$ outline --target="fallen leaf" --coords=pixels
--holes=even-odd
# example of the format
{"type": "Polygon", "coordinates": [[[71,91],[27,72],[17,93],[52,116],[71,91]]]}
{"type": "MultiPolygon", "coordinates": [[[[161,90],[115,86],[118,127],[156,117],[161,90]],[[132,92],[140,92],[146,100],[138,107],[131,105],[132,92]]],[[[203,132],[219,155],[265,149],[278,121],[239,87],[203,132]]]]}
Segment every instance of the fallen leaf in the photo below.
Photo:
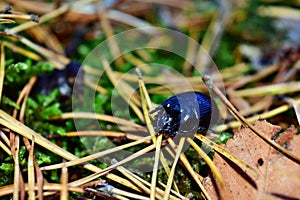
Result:
{"type": "MultiPolygon", "coordinates": [[[[223,187],[220,187],[213,177],[208,177],[204,179],[203,184],[213,199],[233,199],[254,200],[277,199],[287,199],[294,200],[300,198],[300,166],[279,153],[273,148],[256,135],[248,128],[242,128],[239,132],[235,133],[234,137],[227,142],[225,148],[252,167],[259,173],[258,177],[252,177],[248,175],[227,159],[216,153],[215,152],[214,163],[219,169],[223,177],[224,183],[223,187]]],[[[287,149],[294,153],[294,155],[300,155],[300,135],[295,135],[297,131],[293,126],[281,134],[279,142],[281,143],[287,143],[287,149]]],[[[273,125],[263,120],[258,120],[253,126],[263,132],[271,138],[282,129],[278,126],[273,125]]]]}

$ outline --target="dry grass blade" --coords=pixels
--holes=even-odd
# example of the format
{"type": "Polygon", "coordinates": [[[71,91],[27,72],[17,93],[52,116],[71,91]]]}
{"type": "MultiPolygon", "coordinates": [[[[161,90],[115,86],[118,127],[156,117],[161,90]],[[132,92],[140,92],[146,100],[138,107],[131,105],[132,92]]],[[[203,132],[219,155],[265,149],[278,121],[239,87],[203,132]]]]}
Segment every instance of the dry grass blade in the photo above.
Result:
{"type": "MultiPolygon", "coordinates": [[[[240,78],[229,86],[231,88],[236,89],[241,87],[249,83],[252,83],[260,80],[272,74],[278,70],[279,69],[279,65],[270,65],[270,66],[265,68],[260,72],[256,74],[252,75],[248,75],[247,77],[240,78]]],[[[232,73],[231,70],[231,68],[226,69],[222,71],[227,71],[229,72],[227,73],[232,73]]],[[[222,76],[223,78],[223,75],[222,76]]]]}
{"type": "MultiPolygon", "coordinates": [[[[205,189],[198,177],[197,173],[194,171],[186,156],[183,154],[181,154],[180,157],[180,159],[183,164],[188,171],[199,187],[200,188],[204,199],[211,200],[211,199],[208,193],[205,189]]],[[[168,141],[170,145],[171,145],[173,149],[177,149],[177,148],[174,142],[170,137],[168,140],[168,141]]]]}
{"type": "Polygon", "coordinates": [[[300,89],[300,82],[290,82],[286,83],[282,83],[265,86],[261,86],[256,88],[252,88],[235,91],[233,91],[233,95],[236,96],[240,97],[259,96],[276,95],[280,95],[290,93],[298,92],[300,89]]]}
{"type": "Polygon", "coordinates": [[[34,137],[36,143],[57,154],[68,159],[74,159],[75,156],[72,154],[62,149],[58,146],[52,143],[26,126],[22,123],[21,123],[6,113],[4,111],[0,110],[0,124],[1,124],[6,127],[13,131],[20,134],[29,139],[33,139],[31,138],[34,137]]]}
{"type": "MultiPolygon", "coordinates": [[[[39,200],[43,200],[43,192],[44,178],[42,173],[36,161],[35,156],[34,159],[34,163],[35,171],[37,182],[36,187],[37,185],[37,192],[38,198],[39,200]]],[[[26,145],[27,141],[29,145],[29,142],[27,138],[23,138],[23,140],[27,147],[27,143],[26,145]]]]}
{"type": "Polygon", "coordinates": [[[60,200],[66,200],[70,199],[67,197],[69,196],[68,193],[68,168],[65,166],[64,165],[61,171],[61,191],[60,200]]]}
{"type": "MultiPolygon", "coordinates": [[[[150,111],[151,110],[153,109],[153,105],[151,101],[150,97],[145,86],[145,84],[142,77],[142,70],[141,72],[140,68],[136,68],[136,70],[138,77],[139,85],[141,96],[142,97],[144,97],[146,107],[145,108],[147,109],[147,106],[150,111]]],[[[148,110],[144,110],[144,112],[147,111],[148,111],[148,110]]],[[[143,101],[143,98],[142,99],[143,101]]],[[[143,103],[142,104],[143,106],[143,103]]]]}
{"type": "Polygon", "coordinates": [[[143,114],[142,113],[138,107],[139,105],[140,107],[140,102],[137,95],[134,95],[135,90],[128,84],[121,79],[117,79],[107,60],[103,58],[102,62],[104,69],[105,67],[105,72],[109,78],[111,82],[118,91],[120,95],[124,100],[128,102],[129,105],[133,110],[142,122],[144,122],[143,114]],[[129,95],[134,94],[131,96],[129,95]]]}
{"type": "Polygon", "coordinates": [[[9,146],[10,144],[10,142],[8,138],[2,130],[0,130],[0,137],[3,141],[4,139],[5,144],[9,146]]]}
{"type": "Polygon", "coordinates": [[[4,150],[9,156],[12,155],[12,154],[9,148],[1,141],[0,142],[0,148],[4,150]]]}
{"type": "MultiPolygon", "coordinates": [[[[58,146],[52,143],[38,134],[6,113],[4,111],[0,110],[0,124],[22,135],[27,138],[31,139],[33,135],[35,139],[35,142],[43,147],[64,158],[68,160],[74,160],[79,158],[58,146]]],[[[125,184],[133,189],[137,190],[139,189],[132,185],[129,181],[125,180],[118,176],[111,173],[106,175],[106,177],[110,179],[120,183],[121,184],[125,184]]],[[[91,164],[85,164],[84,167],[85,168],[91,171],[96,172],[100,171],[101,169],[91,164]]]]}
{"type": "Polygon", "coordinates": [[[102,5],[99,4],[102,2],[98,2],[98,4],[96,7],[98,8],[97,11],[99,18],[100,19],[101,19],[100,23],[103,30],[105,34],[106,38],[110,38],[110,40],[107,40],[110,51],[113,56],[113,60],[116,61],[116,64],[119,68],[125,63],[120,55],[122,55],[121,51],[114,37],[111,37],[114,35],[113,28],[112,28],[109,20],[108,20],[106,12],[102,6],[102,5]]]}
{"type": "Polygon", "coordinates": [[[33,60],[37,61],[41,61],[42,59],[42,57],[35,53],[31,51],[29,51],[23,48],[13,44],[6,41],[3,41],[4,46],[12,50],[16,53],[18,53],[27,57],[33,60]]]}
{"type": "MultiPolygon", "coordinates": [[[[146,125],[150,134],[152,137],[153,143],[157,143],[154,128],[151,122],[151,120],[148,113],[149,113],[149,110],[153,109],[153,106],[149,95],[145,86],[145,84],[142,78],[142,73],[140,69],[138,68],[136,68],[136,70],[138,77],[140,91],[142,104],[142,107],[144,114],[146,125]]],[[[170,169],[162,152],[161,152],[159,156],[160,160],[168,176],[170,172],[170,169]]],[[[179,190],[176,184],[174,184],[174,187],[177,192],[179,191],[179,190]]],[[[160,143],[159,145],[161,145],[161,140],[160,143]]]]}
{"type": "MultiPolygon", "coordinates": [[[[136,17],[117,10],[110,10],[108,13],[108,17],[109,19],[117,21],[125,24],[128,25],[138,28],[140,28],[140,31],[143,31],[143,28],[146,28],[154,26],[146,21],[142,20],[141,19],[136,17]]],[[[152,35],[156,34],[156,32],[151,30],[151,31],[148,30],[143,32],[146,34],[152,34],[152,35]]]]}
{"type": "Polygon", "coordinates": [[[150,194],[150,190],[151,189],[147,188],[150,187],[150,183],[149,183],[132,173],[128,170],[125,168],[121,166],[117,167],[116,169],[120,172],[127,178],[134,183],[144,192],[148,194],[150,194]],[[147,187],[145,186],[149,186],[147,187]]]}
{"type": "MultiPolygon", "coordinates": [[[[65,136],[68,137],[86,136],[101,136],[117,138],[126,138],[130,140],[140,140],[144,139],[144,137],[139,135],[123,132],[115,131],[106,131],[102,130],[100,131],[87,131],[67,132],[65,136]]],[[[47,136],[50,138],[54,138],[57,136],[47,136]]],[[[125,130],[121,128],[121,129],[125,131],[125,130]]]]}
{"type": "Polygon", "coordinates": [[[5,58],[4,45],[2,42],[0,52],[1,53],[0,58],[0,102],[2,99],[2,94],[4,82],[5,70],[5,58]]]}
{"type": "MultiPolygon", "coordinates": [[[[249,123],[252,123],[262,118],[263,119],[267,119],[277,115],[286,111],[290,109],[291,106],[289,105],[283,105],[278,107],[277,107],[272,110],[269,111],[258,115],[255,115],[246,119],[249,123]]],[[[242,122],[240,121],[233,121],[226,124],[220,125],[213,129],[216,130],[214,131],[221,132],[230,128],[237,128],[241,126],[242,124],[242,122]]],[[[300,103],[300,99],[293,100],[298,104],[300,103]]]]}
{"type": "MultiPolygon", "coordinates": [[[[22,100],[23,100],[23,103],[21,107],[20,116],[20,121],[23,122],[24,111],[26,106],[27,99],[30,91],[33,86],[33,85],[36,81],[36,77],[32,77],[22,90],[20,93],[16,103],[18,105],[20,105],[22,100]]],[[[14,108],[13,113],[12,115],[15,119],[17,115],[17,109],[15,109],[14,108]]]]}
{"type": "Polygon", "coordinates": [[[232,154],[221,146],[215,143],[204,136],[200,134],[196,134],[196,136],[195,137],[207,145],[208,145],[214,149],[217,152],[224,156],[230,160],[238,166],[244,171],[248,174],[250,174],[254,177],[257,177],[258,175],[256,171],[248,165],[232,154]]]}
{"type": "Polygon", "coordinates": [[[157,138],[155,145],[156,145],[155,154],[154,162],[153,167],[151,183],[150,192],[150,200],[154,200],[156,195],[156,185],[158,173],[158,169],[160,157],[161,154],[162,156],[161,147],[163,135],[159,135],[157,138]]]}
{"type": "MultiPolygon", "coordinates": [[[[116,169],[118,170],[125,176],[139,187],[143,191],[148,194],[150,194],[150,189],[148,187],[152,186],[151,185],[150,183],[139,177],[131,172],[125,168],[121,166],[116,169]]],[[[164,191],[157,187],[156,188],[156,198],[158,199],[162,199],[164,192],[164,191]]],[[[170,200],[178,200],[178,198],[172,195],[170,196],[170,200]]],[[[180,196],[181,198],[183,197],[179,194],[176,195],[180,196]]]]}
{"type": "Polygon", "coordinates": [[[40,18],[39,23],[35,23],[30,21],[25,23],[21,24],[20,25],[10,29],[9,32],[10,33],[17,33],[33,27],[41,24],[46,22],[63,14],[69,10],[72,6],[88,3],[95,2],[95,0],[79,0],[81,1],[76,1],[73,3],[67,4],[46,14],[41,17],[40,18]]]}
{"type": "MultiPolygon", "coordinates": [[[[173,193],[171,194],[170,194],[169,199],[188,199],[186,200],[190,199],[189,195],[186,196],[188,197],[186,197],[182,195],[176,191],[172,189],[171,189],[170,193],[173,193]]],[[[164,188],[166,188],[166,185],[163,183],[159,181],[159,184],[164,188]]],[[[163,191],[163,194],[165,194],[165,191],[163,191]]]]}
{"type": "Polygon", "coordinates": [[[260,6],[258,10],[258,13],[263,16],[273,17],[278,18],[286,18],[294,20],[299,20],[300,16],[300,13],[298,9],[289,7],[277,6],[260,6]]]}
{"type": "MultiPolygon", "coordinates": [[[[61,184],[49,183],[45,183],[42,189],[45,191],[50,190],[60,191],[61,189],[61,184]]],[[[13,186],[14,185],[9,185],[1,187],[0,188],[0,196],[3,196],[12,194],[14,189],[13,186]]],[[[72,192],[75,192],[84,193],[84,190],[82,188],[76,187],[69,187],[68,190],[72,192]]],[[[28,191],[28,184],[24,184],[24,190],[27,191],[28,191]]],[[[38,189],[36,185],[35,190],[37,190],[38,189]]]]}
{"type": "Polygon", "coordinates": [[[97,84],[96,84],[91,81],[87,79],[84,79],[84,84],[89,87],[98,92],[101,94],[107,94],[107,90],[106,89],[102,87],[97,84]]]}
{"type": "Polygon", "coordinates": [[[210,60],[208,59],[212,59],[207,55],[211,56],[213,55],[215,51],[220,39],[223,32],[225,21],[225,15],[224,17],[227,7],[226,9],[226,1],[224,1],[225,3],[223,3],[221,11],[214,14],[213,18],[211,21],[206,34],[205,35],[201,44],[202,48],[199,49],[196,58],[196,62],[195,66],[197,66],[198,70],[202,72],[206,71],[206,68],[209,67],[210,60]]]}
{"type": "Polygon", "coordinates": [[[30,148],[28,160],[28,199],[30,200],[34,200],[35,198],[35,178],[34,161],[34,138],[33,136],[32,141],[31,148],[30,148]]]}
{"type": "Polygon", "coordinates": [[[113,188],[111,191],[113,194],[113,196],[118,198],[119,197],[126,196],[124,197],[129,197],[131,199],[146,200],[147,200],[150,198],[140,195],[125,191],[126,190],[122,190],[117,188],[113,188]]]}
{"type": "Polygon", "coordinates": [[[15,23],[15,21],[10,19],[0,19],[0,24],[9,23],[15,23]]]}
{"type": "Polygon", "coordinates": [[[284,148],[278,144],[274,142],[269,138],[262,132],[258,130],[251,124],[242,116],[239,113],[234,107],[228,100],[221,91],[217,87],[213,85],[212,81],[209,76],[205,75],[203,78],[208,87],[213,89],[214,92],[220,97],[223,102],[227,107],[235,116],[238,119],[244,124],[250,128],[254,133],[277,150],[293,161],[299,164],[300,164],[300,158],[295,155],[284,148]]]}
{"type": "MultiPolygon", "coordinates": [[[[28,194],[30,190],[34,192],[36,185],[37,187],[37,196],[39,200],[42,200],[43,198],[43,188],[44,180],[43,175],[36,161],[36,160],[33,150],[34,152],[34,142],[33,140],[31,146],[28,139],[23,137],[23,141],[25,145],[27,150],[31,153],[32,153],[32,163],[34,164],[35,174],[37,179],[37,180],[36,184],[33,184],[33,186],[30,186],[29,175],[30,177],[29,173],[34,174],[34,173],[29,171],[34,169],[29,169],[29,166],[28,168],[28,194]],[[33,188],[30,188],[31,187],[33,188]]],[[[35,178],[31,175],[31,179],[33,179],[35,178]]],[[[30,161],[28,164],[29,165],[30,161]]],[[[33,182],[32,180],[30,181],[33,182]]],[[[32,139],[34,140],[34,138],[32,139]]],[[[35,196],[34,198],[36,198],[35,196]]]]}
{"type": "Polygon", "coordinates": [[[59,54],[57,54],[48,49],[45,48],[35,43],[24,37],[19,37],[20,42],[21,42],[27,46],[33,49],[37,52],[38,52],[46,58],[47,58],[52,65],[58,69],[64,69],[65,65],[69,64],[70,63],[70,59],[66,58],[66,57],[59,54]]]}
{"type": "MultiPolygon", "coordinates": [[[[144,114],[146,125],[150,134],[152,137],[153,143],[156,143],[156,135],[150,118],[148,112],[149,114],[149,110],[153,109],[153,105],[151,101],[150,97],[145,86],[145,84],[142,78],[142,73],[139,68],[136,68],[137,76],[138,74],[140,93],[141,95],[142,107],[144,114]]],[[[170,169],[162,152],[161,152],[159,157],[162,164],[167,174],[168,176],[170,172],[170,169]]],[[[179,191],[179,190],[176,184],[174,184],[174,187],[177,192],[179,191]]]]}
{"type": "Polygon", "coordinates": [[[19,158],[19,140],[19,136],[17,135],[14,140],[14,145],[11,147],[15,150],[12,150],[13,154],[14,162],[14,183],[13,198],[14,200],[18,200],[19,198],[20,179],[20,175],[19,158]]]}
{"type": "MultiPolygon", "coordinates": [[[[150,194],[150,190],[151,189],[147,188],[151,186],[151,184],[142,179],[125,168],[120,166],[116,169],[118,170],[125,176],[130,180],[136,184],[142,191],[148,194],[150,194]]],[[[162,197],[161,195],[163,192],[157,188],[156,187],[157,191],[156,194],[155,192],[156,198],[160,199],[162,197]]],[[[147,199],[149,199],[148,197],[147,199]]]]}
{"type": "MultiPolygon", "coordinates": [[[[17,35],[11,34],[7,32],[3,32],[3,35],[9,38],[9,37],[13,37],[15,39],[19,41],[25,45],[31,48],[35,51],[47,58],[49,63],[51,63],[55,68],[60,69],[64,69],[65,65],[69,64],[71,60],[62,55],[55,53],[52,51],[42,46],[35,43],[24,37],[17,35]]],[[[25,51],[24,50],[19,53],[25,53],[25,51]]],[[[33,53],[32,55],[34,55],[33,53]]],[[[39,59],[38,57],[37,59],[39,59]]]]}
{"type": "Polygon", "coordinates": [[[13,19],[19,19],[31,21],[38,21],[38,17],[34,15],[20,14],[0,14],[0,18],[13,19]]]}
{"type": "Polygon", "coordinates": [[[139,151],[124,159],[110,166],[95,173],[91,175],[78,180],[68,184],[71,186],[78,186],[86,183],[90,181],[103,175],[119,166],[124,164],[146,153],[154,149],[155,147],[155,145],[153,144],[139,151]]]}
{"type": "Polygon", "coordinates": [[[200,156],[206,163],[210,168],[213,174],[214,174],[217,181],[220,185],[221,186],[223,186],[223,181],[222,176],[220,172],[208,155],[190,138],[187,138],[187,140],[192,147],[197,151],[200,156]]]}
{"type": "Polygon", "coordinates": [[[51,170],[56,169],[64,167],[62,166],[68,167],[80,164],[96,159],[112,153],[140,144],[150,140],[151,139],[150,137],[146,137],[137,141],[126,144],[109,149],[104,151],[93,154],[88,156],[60,164],[56,164],[48,166],[41,167],[41,170],[51,170]]]}
{"type": "Polygon", "coordinates": [[[180,155],[182,152],[183,147],[185,140],[185,139],[183,136],[180,140],[179,145],[178,145],[176,154],[171,170],[169,175],[168,180],[165,191],[163,199],[166,200],[168,200],[170,196],[171,187],[173,182],[173,180],[175,173],[176,166],[179,159],[180,155]]]}
{"type": "Polygon", "coordinates": [[[294,109],[298,122],[299,126],[300,124],[300,110],[299,103],[295,100],[291,98],[285,98],[285,102],[286,101],[292,105],[294,109]]]}
{"type": "Polygon", "coordinates": [[[54,120],[63,119],[61,120],[70,119],[78,118],[89,119],[95,119],[104,121],[109,122],[115,123],[121,125],[129,126],[134,127],[139,130],[144,130],[144,127],[135,123],[131,121],[116,117],[108,115],[94,113],[84,112],[72,112],[70,113],[64,113],[60,115],[51,117],[50,120],[54,120]]]}
{"type": "Polygon", "coordinates": [[[151,72],[151,66],[147,64],[132,54],[128,53],[122,56],[126,59],[127,62],[131,63],[135,66],[140,68],[141,69],[146,72],[151,72]]]}

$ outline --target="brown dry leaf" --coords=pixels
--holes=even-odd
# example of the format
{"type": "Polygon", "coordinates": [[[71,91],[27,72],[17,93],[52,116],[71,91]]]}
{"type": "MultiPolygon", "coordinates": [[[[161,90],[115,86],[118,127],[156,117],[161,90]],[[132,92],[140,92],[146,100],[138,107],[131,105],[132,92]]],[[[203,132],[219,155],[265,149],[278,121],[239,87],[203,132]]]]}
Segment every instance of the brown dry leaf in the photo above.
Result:
{"type": "MultiPolygon", "coordinates": [[[[239,132],[235,133],[234,138],[230,139],[225,146],[225,148],[252,167],[259,173],[258,177],[251,177],[229,161],[216,153],[214,159],[214,163],[219,169],[223,177],[224,183],[223,189],[219,186],[214,179],[209,177],[204,179],[204,186],[210,194],[213,199],[241,199],[245,200],[286,199],[300,199],[300,166],[279,153],[258,137],[248,128],[242,128],[239,132]]],[[[296,155],[300,155],[300,135],[295,135],[297,131],[293,126],[285,131],[281,137],[280,143],[283,141],[288,142],[286,147],[296,155]]],[[[273,125],[263,120],[261,120],[256,122],[254,126],[269,136],[272,137],[282,129],[278,126],[273,125]]]]}

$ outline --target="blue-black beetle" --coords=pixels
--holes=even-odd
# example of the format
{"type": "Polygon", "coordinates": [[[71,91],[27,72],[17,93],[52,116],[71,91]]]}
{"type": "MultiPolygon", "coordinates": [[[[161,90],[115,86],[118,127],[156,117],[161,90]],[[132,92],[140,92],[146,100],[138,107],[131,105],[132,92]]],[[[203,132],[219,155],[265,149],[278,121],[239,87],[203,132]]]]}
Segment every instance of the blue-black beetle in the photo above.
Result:
{"type": "Polygon", "coordinates": [[[208,128],[209,128],[210,122],[214,122],[219,116],[218,108],[213,100],[208,96],[204,94],[197,92],[184,92],[171,97],[168,99],[162,102],[162,104],[151,111],[150,110],[150,114],[157,113],[153,122],[155,130],[158,134],[162,134],[166,137],[174,137],[179,134],[189,135],[197,133],[205,134],[208,128]]]}

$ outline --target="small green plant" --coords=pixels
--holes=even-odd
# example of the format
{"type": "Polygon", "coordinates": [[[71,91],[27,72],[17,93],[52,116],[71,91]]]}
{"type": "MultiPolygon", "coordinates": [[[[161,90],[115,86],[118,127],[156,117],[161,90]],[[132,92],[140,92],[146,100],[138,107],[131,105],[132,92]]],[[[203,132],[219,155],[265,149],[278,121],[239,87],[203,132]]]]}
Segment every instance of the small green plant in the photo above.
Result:
{"type": "Polygon", "coordinates": [[[54,89],[49,96],[45,96],[38,94],[36,99],[29,97],[27,101],[26,114],[25,122],[31,127],[38,132],[43,133],[57,134],[61,135],[65,135],[66,132],[65,129],[60,126],[56,125],[49,121],[49,118],[52,116],[58,115],[62,113],[62,111],[60,108],[60,103],[56,101],[57,97],[58,97],[59,93],[58,89],[54,89]]]}

